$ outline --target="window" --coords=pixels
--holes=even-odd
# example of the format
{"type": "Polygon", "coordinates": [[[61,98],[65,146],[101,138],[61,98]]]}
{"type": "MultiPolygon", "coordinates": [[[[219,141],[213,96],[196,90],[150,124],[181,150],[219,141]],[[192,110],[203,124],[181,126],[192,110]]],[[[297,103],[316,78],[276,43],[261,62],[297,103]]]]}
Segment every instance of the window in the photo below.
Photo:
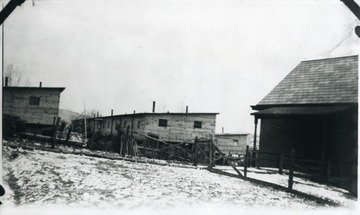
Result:
{"type": "Polygon", "coordinates": [[[238,145],[238,141],[239,143],[238,139],[233,139],[233,145],[238,145]]]}
{"type": "Polygon", "coordinates": [[[137,128],[140,128],[141,127],[141,123],[140,119],[137,123],[137,128]]]}
{"type": "Polygon", "coordinates": [[[202,128],[202,122],[200,121],[194,121],[194,128],[202,128]]]}
{"type": "Polygon", "coordinates": [[[159,119],[159,127],[167,127],[167,122],[169,122],[165,119],[159,119]]]}
{"type": "Polygon", "coordinates": [[[123,127],[126,128],[126,121],[123,122],[123,127]]]}
{"type": "Polygon", "coordinates": [[[39,106],[40,102],[40,97],[32,96],[30,96],[29,104],[32,105],[34,105],[39,106]]]}

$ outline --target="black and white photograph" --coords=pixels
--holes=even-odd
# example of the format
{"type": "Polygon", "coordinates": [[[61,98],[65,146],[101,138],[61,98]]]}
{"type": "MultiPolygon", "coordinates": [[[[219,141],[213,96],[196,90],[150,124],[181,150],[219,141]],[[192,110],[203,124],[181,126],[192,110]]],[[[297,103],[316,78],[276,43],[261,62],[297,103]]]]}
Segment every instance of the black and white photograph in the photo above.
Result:
{"type": "Polygon", "coordinates": [[[289,214],[357,214],[360,209],[358,197],[358,84],[360,41],[360,0],[0,0],[2,92],[0,144],[0,214],[58,215],[69,214],[201,214],[214,215],[280,213],[289,214]]]}

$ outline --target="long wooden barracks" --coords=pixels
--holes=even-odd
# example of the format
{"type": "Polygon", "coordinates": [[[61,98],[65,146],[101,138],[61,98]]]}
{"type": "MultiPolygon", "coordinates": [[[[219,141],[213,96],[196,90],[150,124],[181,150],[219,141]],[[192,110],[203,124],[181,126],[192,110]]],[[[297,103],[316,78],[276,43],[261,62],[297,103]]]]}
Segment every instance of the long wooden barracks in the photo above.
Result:
{"type": "Polygon", "coordinates": [[[100,132],[105,135],[114,134],[119,131],[126,132],[127,126],[132,131],[138,134],[146,135],[167,142],[182,142],[192,140],[196,137],[200,137],[209,138],[215,135],[216,117],[217,113],[157,113],[154,112],[150,113],[139,113],[115,115],[114,116],[96,117],[87,119],[88,132],[100,132]]]}

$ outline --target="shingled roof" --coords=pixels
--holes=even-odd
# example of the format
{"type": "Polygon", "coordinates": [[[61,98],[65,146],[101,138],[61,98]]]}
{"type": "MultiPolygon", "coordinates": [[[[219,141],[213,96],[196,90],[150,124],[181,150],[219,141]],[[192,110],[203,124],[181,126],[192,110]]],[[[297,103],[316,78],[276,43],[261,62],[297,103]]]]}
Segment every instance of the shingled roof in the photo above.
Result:
{"type": "Polygon", "coordinates": [[[308,104],[331,104],[358,103],[358,56],[348,56],[346,57],[332,58],[316,60],[303,61],[293,70],[264,98],[256,106],[269,105],[273,105],[308,104]]]}

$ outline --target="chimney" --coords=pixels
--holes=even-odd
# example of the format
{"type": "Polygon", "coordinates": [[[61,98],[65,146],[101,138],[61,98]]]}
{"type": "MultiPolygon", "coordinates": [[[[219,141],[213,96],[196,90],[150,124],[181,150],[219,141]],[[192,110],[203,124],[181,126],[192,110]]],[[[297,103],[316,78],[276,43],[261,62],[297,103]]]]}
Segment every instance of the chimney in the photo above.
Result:
{"type": "Polygon", "coordinates": [[[224,127],[222,127],[222,134],[224,134],[224,127]]]}
{"type": "Polygon", "coordinates": [[[40,82],[39,86],[41,89],[42,85],[42,82],[40,82]]]}
{"type": "Polygon", "coordinates": [[[152,112],[155,113],[155,101],[153,101],[153,107],[152,112]]]}
{"type": "Polygon", "coordinates": [[[6,77],[5,78],[5,87],[8,87],[8,79],[10,78],[6,77]]]}
{"type": "Polygon", "coordinates": [[[186,106],[186,113],[188,113],[188,106],[186,106]]]}

